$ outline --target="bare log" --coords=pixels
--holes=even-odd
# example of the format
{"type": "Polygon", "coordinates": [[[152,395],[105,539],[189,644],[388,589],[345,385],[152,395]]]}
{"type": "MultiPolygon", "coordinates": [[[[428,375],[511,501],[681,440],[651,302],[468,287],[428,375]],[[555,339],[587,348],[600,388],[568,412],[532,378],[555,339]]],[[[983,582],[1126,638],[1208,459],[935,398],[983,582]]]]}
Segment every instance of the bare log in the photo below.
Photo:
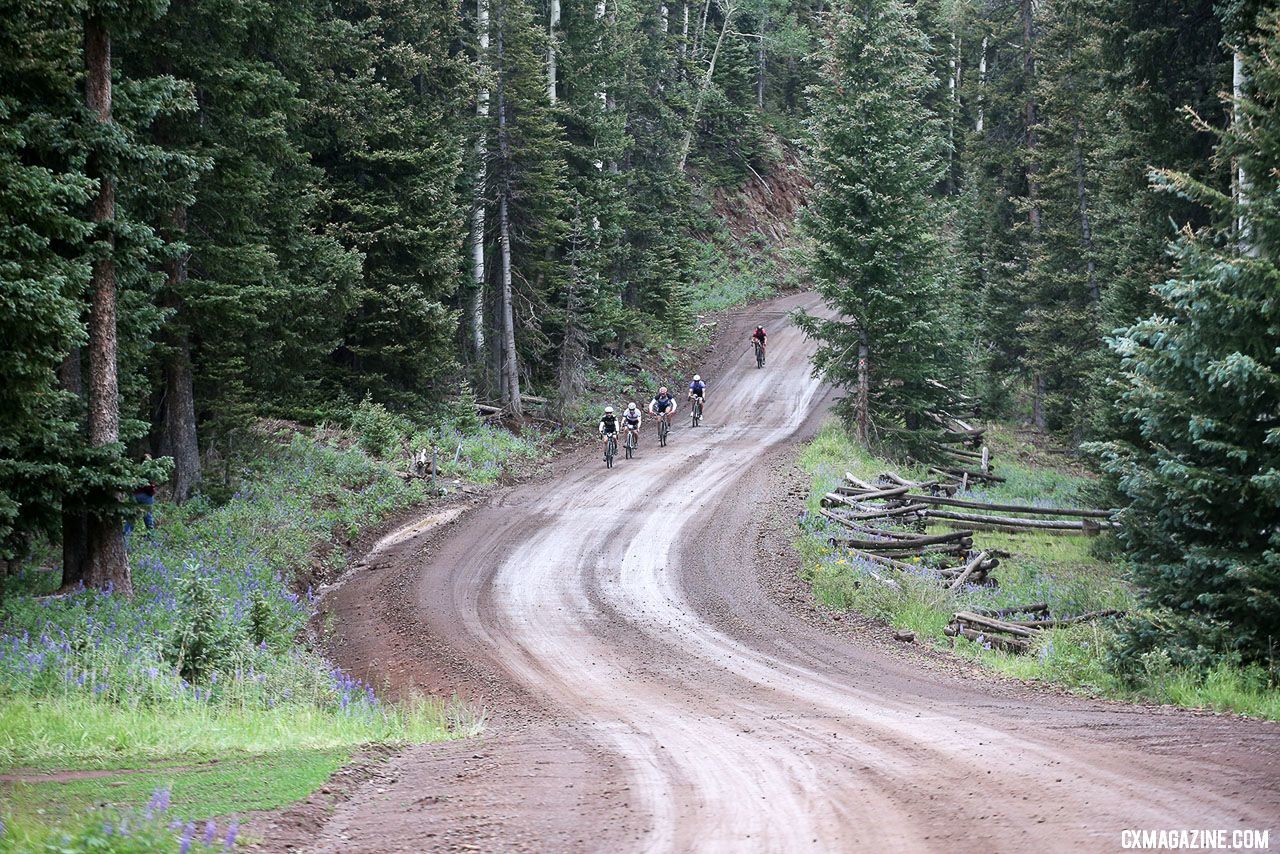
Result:
{"type": "Polygon", "coordinates": [[[1028,642],[1006,636],[992,635],[961,626],[950,625],[944,629],[944,634],[950,637],[962,636],[979,643],[985,642],[1007,651],[1018,653],[1026,653],[1029,648],[1028,642]]]}
{"type": "Polygon", "coordinates": [[[1123,616],[1126,612],[1122,610],[1111,609],[1087,613],[1067,618],[1043,620],[1019,621],[1015,620],[1007,621],[1011,624],[1029,628],[1042,629],[1055,628],[1073,625],[1102,618],[1123,616]]]}
{"type": "Polygon", "coordinates": [[[925,495],[910,495],[910,501],[934,505],[1039,515],[1063,516],[1108,519],[1117,511],[1076,508],[1051,508],[1020,505],[987,503],[983,502],[939,496],[925,495]]]}
{"type": "Polygon", "coordinates": [[[1000,609],[988,609],[975,608],[971,611],[984,616],[999,617],[1003,617],[1015,614],[1049,612],[1049,605],[1046,603],[1034,603],[1029,605],[1012,607],[1000,609]]]}
{"type": "Polygon", "coordinates": [[[993,631],[1030,638],[1035,636],[1035,631],[1031,629],[1000,620],[1000,619],[981,615],[970,611],[961,611],[953,615],[952,623],[965,623],[978,626],[993,631]]]}
{"type": "Polygon", "coordinates": [[[1085,521],[1062,520],[1058,519],[1031,519],[1015,517],[966,513],[938,510],[929,510],[928,519],[948,520],[971,523],[979,523],[1017,528],[1044,529],[1084,530],[1085,521]]]}
{"type": "Polygon", "coordinates": [[[944,467],[931,467],[930,471],[941,474],[948,475],[954,478],[963,478],[1002,483],[1006,482],[1006,478],[997,475],[965,470],[960,468],[943,466],[944,467]]]}
{"type": "Polygon", "coordinates": [[[983,551],[974,556],[966,565],[963,570],[952,582],[948,588],[950,592],[954,592],[960,588],[965,582],[989,556],[987,552],[983,551]]]}

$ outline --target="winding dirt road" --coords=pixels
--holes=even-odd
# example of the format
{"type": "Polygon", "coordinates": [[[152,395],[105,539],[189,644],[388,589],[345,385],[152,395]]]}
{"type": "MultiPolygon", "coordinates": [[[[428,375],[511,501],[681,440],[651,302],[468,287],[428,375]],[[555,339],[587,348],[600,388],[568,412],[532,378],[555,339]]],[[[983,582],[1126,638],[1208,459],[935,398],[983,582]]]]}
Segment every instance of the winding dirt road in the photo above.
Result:
{"type": "Polygon", "coordinates": [[[378,683],[462,695],[490,709],[489,731],[479,739],[416,748],[392,758],[299,845],[315,851],[931,851],[1117,850],[1125,828],[1270,828],[1280,819],[1280,729],[1271,724],[1065,698],[935,665],[829,629],[784,591],[786,526],[770,496],[788,488],[788,456],[819,422],[829,395],[809,374],[810,346],[785,318],[790,309],[818,304],[804,294],[780,298],[732,322],[723,339],[720,370],[706,369],[711,387],[706,426],[691,430],[683,418],[664,450],[648,430],[636,458],[607,471],[591,451],[568,456],[545,479],[505,491],[435,528],[419,523],[388,539],[327,602],[338,619],[330,650],[341,663],[378,683]],[[745,339],[751,323],[762,317],[771,331],[770,364],[758,372],[745,339]]]}

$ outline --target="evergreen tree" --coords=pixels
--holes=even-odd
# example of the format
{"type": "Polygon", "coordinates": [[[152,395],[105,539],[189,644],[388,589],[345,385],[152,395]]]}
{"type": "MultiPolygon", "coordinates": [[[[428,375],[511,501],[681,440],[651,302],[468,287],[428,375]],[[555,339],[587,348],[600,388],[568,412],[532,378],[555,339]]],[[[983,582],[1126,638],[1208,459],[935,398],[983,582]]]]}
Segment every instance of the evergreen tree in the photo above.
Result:
{"type": "Polygon", "coordinates": [[[22,557],[30,538],[38,534],[55,535],[60,521],[61,495],[69,486],[76,427],[75,395],[60,390],[57,372],[67,353],[85,343],[81,298],[89,277],[89,263],[78,251],[91,229],[80,213],[87,205],[93,185],[83,170],[83,160],[65,155],[77,146],[67,127],[79,110],[75,101],[78,22],[72,10],[58,5],[6,2],[0,8],[5,25],[0,36],[0,209],[0,405],[0,561],[22,557]]]}
{"type": "Polygon", "coordinates": [[[1131,504],[1123,511],[1121,537],[1153,615],[1132,624],[1127,650],[1138,653],[1158,643],[1172,649],[1180,664],[1202,665],[1221,655],[1252,662],[1272,662],[1280,618],[1280,397],[1280,93],[1280,14],[1270,11],[1260,37],[1247,48],[1244,66],[1251,81],[1239,105],[1240,118],[1221,138],[1218,155],[1237,163],[1247,178],[1247,192],[1230,198],[1185,174],[1161,173],[1160,185],[1203,203],[1216,215],[1213,228],[1185,231],[1176,246],[1174,276],[1156,289],[1158,313],[1127,328],[1115,341],[1125,386],[1118,407],[1136,438],[1098,445],[1105,466],[1131,504]],[[1239,222],[1249,239],[1240,242],[1239,222]]]}
{"type": "Polygon", "coordinates": [[[449,54],[458,29],[457,13],[448,5],[386,0],[338,1],[326,26],[319,57],[325,71],[310,97],[316,102],[311,145],[315,161],[324,168],[329,189],[326,217],[343,245],[362,254],[363,269],[343,325],[341,342],[335,354],[338,388],[357,400],[369,395],[385,403],[421,410],[453,383],[457,373],[453,332],[460,318],[449,306],[459,281],[463,213],[455,190],[463,163],[454,128],[462,122],[464,67],[449,54]]]}
{"type": "Polygon", "coordinates": [[[949,404],[944,366],[961,355],[948,347],[949,333],[936,257],[942,248],[936,236],[938,218],[930,194],[942,175],[942,147],[938,123],[923,101],[936,82],[927,71],[927,41],[916,26],[911,8],[894,0],[857,0],[834,7],[826,40],[822,83],[814,88],[811,120],[813,192],[804,222],[815,243],[814,278],[837,318],[805,317],[805,326],[820,342],[815,364],[832,382],[853,390],[838,406],[864,439],[875,437],[923,451],[923,439],[912,432],[949,404]]]}

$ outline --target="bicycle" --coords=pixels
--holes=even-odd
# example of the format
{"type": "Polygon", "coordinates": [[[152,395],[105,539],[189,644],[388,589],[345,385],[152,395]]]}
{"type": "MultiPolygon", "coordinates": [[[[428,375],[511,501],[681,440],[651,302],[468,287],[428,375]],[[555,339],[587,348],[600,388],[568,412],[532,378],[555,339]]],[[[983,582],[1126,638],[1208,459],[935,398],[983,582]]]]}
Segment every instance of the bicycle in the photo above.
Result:
{"type": "Polygon", "coordinates": [[[605,460],[607,468],[612,468],[617,449],[617,443],[615,434],[611,433],[607,436],[605,451],[605,460]]]}
{"type": "Polygon", "coordinates": [[[665,447],[667,443],[667,437],[669,433],[669,417],[664,413],[659,419],[659,427],[658,431],[659,443],[661,447],[665,447]]]}
{"type": "Polygon", "coordinates": [[[701,398],[695,396],[691,402],[691,426],[695,427],[699,426],[702,415],[702,402],[701,398]]]}
{"type": "Polygon", "coordinates": [[[636,430],[628,428],[626,432],[626,436],[624,442],[625,458],[632,460],[637,443],[636,430]]]}
{"type": "Polygon", "coordinates": [[[765,364],[765,348],[762,342],[758,339],[753,339],[756,360],[758,368],[763,368],[765,364]]]}

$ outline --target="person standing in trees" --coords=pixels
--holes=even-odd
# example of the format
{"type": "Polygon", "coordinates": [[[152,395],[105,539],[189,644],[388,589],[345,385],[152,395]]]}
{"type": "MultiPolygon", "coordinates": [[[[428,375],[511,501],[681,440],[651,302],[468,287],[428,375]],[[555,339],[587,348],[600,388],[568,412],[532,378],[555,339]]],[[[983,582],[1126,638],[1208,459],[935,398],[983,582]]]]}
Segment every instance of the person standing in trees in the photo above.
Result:
{"type": "MultiPolygon", "coordinates": [[[[157,491],[157,485],[148,477],[147,482],[133,491],[133,502],[141,506],[143,523],[149,534],[155,527],[153,512],[157,491]]],[[[125,535],[130,536],[134,526],[134,519],[130,518],[125,525],[125,535]]],[[[152,460],[150,453],[142,455],[144,465],[152,460]]]]}

